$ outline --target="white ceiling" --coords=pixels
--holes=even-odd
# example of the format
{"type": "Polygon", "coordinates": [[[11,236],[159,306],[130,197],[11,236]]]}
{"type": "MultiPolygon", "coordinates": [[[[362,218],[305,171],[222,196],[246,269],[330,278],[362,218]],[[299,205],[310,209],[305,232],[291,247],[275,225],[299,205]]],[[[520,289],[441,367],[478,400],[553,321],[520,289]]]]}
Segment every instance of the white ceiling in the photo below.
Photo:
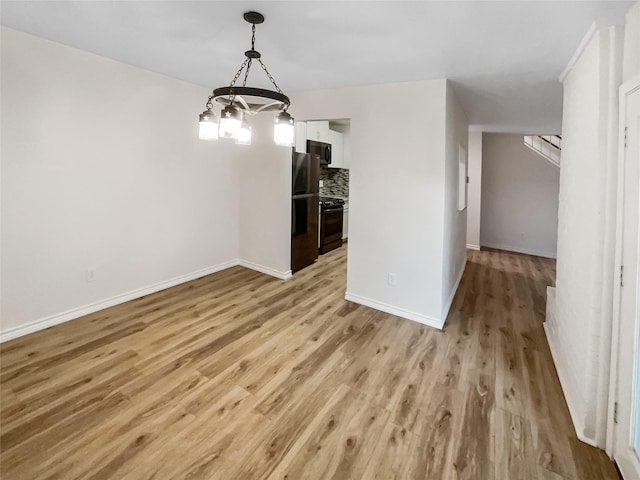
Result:
{"type": "MultiPolygon", "coordinates": [[[[263,60],[285,93],[313,89],[450,77],[470,122],[489,131],[512,131],[524,133],[556,133],[560,131],[563,89],[557,79],[594,20],[600,26],[622,22],[633,1],[354,1],[78,1],[2,1],[0,13],[3,25],[173,77],[209,87],[227,85],[244,59],[243,52],[250,47],[250,26],[242,18],[243,11],[256,10],[266,15],[266,23],[257,26],[256,48],[263,53],[263,60]]],[[[249,77],[249,86],[267,86],[266,78],[258,65],[249,77]]],[[[379,99],[381,111],[396,102],[410,109],[411,98],[379,99]]]]}

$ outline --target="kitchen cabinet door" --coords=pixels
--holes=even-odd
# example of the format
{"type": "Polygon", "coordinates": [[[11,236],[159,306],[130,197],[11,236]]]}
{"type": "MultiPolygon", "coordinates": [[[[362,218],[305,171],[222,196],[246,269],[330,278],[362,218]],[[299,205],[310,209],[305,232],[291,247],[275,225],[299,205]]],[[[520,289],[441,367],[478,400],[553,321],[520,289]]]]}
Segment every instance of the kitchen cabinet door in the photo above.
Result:
{"type": "Polygon", "coordinates": [[[332,145],[331,160],[330,168],[344,168],[343,141],[343,135],[340,133],[329,129],[329,142],[332,145]]]}
{"type": "Polygon", "coordinates": [[[329,132],[329,122],[325,120],[323,121],[310,121],[306,122],[306,131],[307,139],[326,143],[330,143],[329,132]]]}

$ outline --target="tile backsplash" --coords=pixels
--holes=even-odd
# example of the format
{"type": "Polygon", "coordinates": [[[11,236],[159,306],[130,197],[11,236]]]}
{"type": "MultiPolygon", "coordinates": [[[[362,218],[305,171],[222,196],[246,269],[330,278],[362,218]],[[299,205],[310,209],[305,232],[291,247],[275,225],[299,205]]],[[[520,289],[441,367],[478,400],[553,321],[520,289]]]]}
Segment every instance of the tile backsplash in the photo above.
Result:
{"type": "Polygon", "coordinates": [[[323,180],[323,185],[320,189],[320,194],[326,196],[334,196],[348,199],[349,193],[349,169],[329,168],[325,166],[321,166],[320,175],[320,179],[323,180]]]}

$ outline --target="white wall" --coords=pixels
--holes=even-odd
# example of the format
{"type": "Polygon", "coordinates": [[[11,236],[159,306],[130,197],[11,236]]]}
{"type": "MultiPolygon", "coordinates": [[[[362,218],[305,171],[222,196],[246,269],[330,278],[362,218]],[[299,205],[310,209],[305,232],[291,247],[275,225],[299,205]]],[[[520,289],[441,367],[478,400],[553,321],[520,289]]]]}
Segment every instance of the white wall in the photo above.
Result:
{"type": "Polygon", "coordinates": [[[238,197],[240,233],[239,238],[239,251],[242,265],[281,278],[291,277],[291,198],[292,148],[275,145],[273,141],[274,115],[262,114],[249,119],[252,126],[252,144],[248,146],[237,145],[235,152],[238,171],[238,197]]]}
{"type": "Polygon", "coordinates": [[[342,133],[343,137],[343,168],[350,168],[351,150],[351,145],[350,124],[330,124],[330,129],[342,133]]]}
{"type": "MultiPolygon", "coordinates": [[[[255,143],[249,148],[226,142],[202,142],[197,139],[197,118],[209,90],[37,38],[2,28],[2,339],[66,320],[238,263],[281,277],[288,276],[290,265],[290,150],[270,144],[272,118],[254,118],[255,143]],[[95,270],[95,281],[87,282],[87,270],[95,270]]],[[[457,103],[447,110],[447,80],[435,80],[292,94],[292,113],[299,118],[350,118],[352,156],[348,293],[351,299],[437,327],[443,326],[443,299],[450,296],[451,282],[460,270],[461,214],[450,215],[451,202],[445,205],[445,186],[455,184],[457,170],[445,175],[445,166],[456,163],[451,145],[461,141],[467,123],[457,103]],[[412,99],[414,108],[405,112],[404,121],[390,126],[375,100],[400,95],[412,99]],[[388,273],[395,273],[398,285],[389,285],[388,273]],[[445,239],[452,242],[443,261],[445,239]]]]}
{"type": "Polygon", "coordinates": [[[447,83],[446,102],[445,172],[444,229],[443,251],[442,308],[441,318],[445,319],[448,313],[466,264],[467,208],[458,212],[459,202],[459,150],[460,146],[464,147],[468,158],[468,122],[466,116],[455,95],[451,84],[447,83]]]}
{"type": "Polygon", "coordinates": [[[482,165],[482,131],[470,131],[468,142],[468,175],[469,179],[468,188],[467,213],[467,248],[479,250],[480,246],[481,208],[482,165]]]}
{"type": "Polygon", "coordinates": [[[563,129],[558,222],[557,286],[548,299],[545,328],[559,376],[578,436],[589,443],[604,447],[606,423],[612,296],[614,279],[613,264],[617,143],[617,90],[621,80],[622,38],[620,28],[610,27],[596,33],[564,81],[563,129]]]}
{"type": "Polygon", "coordinates": [[[440,326],[445,322],[442,316],[445,171],[446,80],[427,81],[303,92],[291,95],[291,112],[299,120],[323,118],[351,118],[350,205],[348,259],[347,298],[386,311],[431,325],[440,326]],[[388,122],[386,116],[381,114],[379,98],[412,98],[412,109],[403,109],[402,122],[388,122]],[[396,273],[397,285],[392,287],[388,282],[388,273],[396,273]]]}
{"type": "Polygon", "coordinates": [[[482,153],[481,232],[480,245],[500,249],[553,258],[556,258],[559,182],[560,169],[527,147],[523,143],[523,135],[509,134],[484,133],[482,143],[482,153]]]}
{"type": "Polygon", "coordinates": [[[224,142],[208,143],[197,139],[197,115],[202,109],[209,90],[2,27],[1,33],[2,159],[2,293],[1,328],[4,338],[19,330],[71,317],[140,294],[141,290],[157,288],[226,266],[238,258],[238,218],[236,169],[224,142]],[[95,269],[95,281],[86,282],[86,269],[95,269]]]}
{"type": "Polygon", "coordinates": [[[640,75],[640,2],[637,2],[627,14],[626,17],[624,32],[624,47],[623,68],[622,81],[627,81],[640,75]]]}

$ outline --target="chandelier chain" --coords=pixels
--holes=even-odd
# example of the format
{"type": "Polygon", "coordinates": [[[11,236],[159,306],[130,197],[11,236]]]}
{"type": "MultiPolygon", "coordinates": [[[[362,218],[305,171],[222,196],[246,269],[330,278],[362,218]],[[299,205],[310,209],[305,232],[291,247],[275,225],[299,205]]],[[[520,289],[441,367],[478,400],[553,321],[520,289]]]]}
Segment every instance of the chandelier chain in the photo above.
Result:
{"type": "Polygon", "coordinates": [[[256,28],[255,24],[252,24],[252,31],[251,48],[253,50],[255,50],[255,36],[256,28]]]}
{"type": "Polygon", "coordinates": [[[271,82],[274,86],[278,92],[278,93],[283,94],[283,92],[276,83],[274,79],[267,69],[266,67],[260,58],[258,58],[258,60],[262,68],[265,72],[271,82]]]}
{"type": "Polygon", "coordinates": [[[247,59],[245,59],[241,66],[235,75],[233,79],[230,84],[230,87],[233,87],[238,79],[242,73],[242,72],[246,66],[249,61],[248,57],[247,59]]]}
{"type": "Polygon", "coordinates": [[[247,64],[244,78],[243,83],[243,87],[245,87],[247,83],[248,78],[250,69],[252,64],[252,59],[249,59],[247,64]]]}
{"type": "MultiPolygon", "coordinates": [[[[231,87],[233,87],[247,65],[250,61],[250,59],[246,58],[232,80],[230,84],[230,88],[231,87]]],[[[232,88],[230,93],[229,100],[232,106],[235,99],[235,93],[233,89],[234,88],[232,88]]],[[[247,74],[245,75],[248,75],[248,70],[247,68],[247,74]]],[[[245,81],[246,83],[246,79],[245,77],[245,81]]]]}

